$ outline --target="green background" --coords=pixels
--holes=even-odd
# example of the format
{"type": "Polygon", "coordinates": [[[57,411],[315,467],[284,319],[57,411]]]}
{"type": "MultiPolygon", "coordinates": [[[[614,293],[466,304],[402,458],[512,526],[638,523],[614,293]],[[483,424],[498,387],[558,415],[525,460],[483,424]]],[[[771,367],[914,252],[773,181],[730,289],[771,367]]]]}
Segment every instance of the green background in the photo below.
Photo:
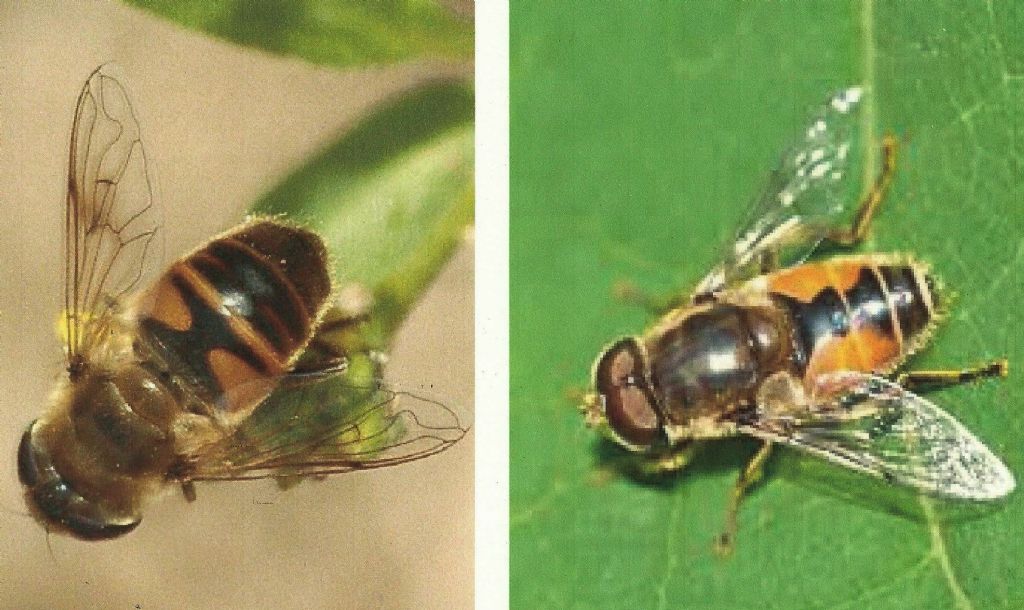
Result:
{"type": "Polygon", "coordinates": [[[904,495],[781,450],[741,512],[738,547],[730,559],[713,555],[711,541],[721,528],[727,492],[756,443],[742,439],[721,442],[680,475],[654,484],[630,479],[610,466],[616,455],[585,429],[570,394],[586,385],[593,357],[613,338],[642,331],[652,317],[611,297],[614,283],[628,279],[649,292],[686,291],[711,266],[784,147],[795,139],[811,109],[837,88],[862,82],[872,93],[865,108],[869,139],[894,131],[903,142],[897,180],[862,251],[910,251],[928,262],[957,294],[952,313],[916,367],[956,366],[1004,355],[1012,361],[1009,380],[937,392],[930,397],[958,417],[1024,478],[1024,343],[1019,330],[1024,256],[1021,143],[1024,96],[1024,9],[996,2],[813,3],[603,3],[574,8],[567,3],[514,2],[511,11],[511,598],[513,607],[760,608],[1014,608],[1024,606],[1024,503],[1019,492],[988,510],[966,510],[904,495]]]}

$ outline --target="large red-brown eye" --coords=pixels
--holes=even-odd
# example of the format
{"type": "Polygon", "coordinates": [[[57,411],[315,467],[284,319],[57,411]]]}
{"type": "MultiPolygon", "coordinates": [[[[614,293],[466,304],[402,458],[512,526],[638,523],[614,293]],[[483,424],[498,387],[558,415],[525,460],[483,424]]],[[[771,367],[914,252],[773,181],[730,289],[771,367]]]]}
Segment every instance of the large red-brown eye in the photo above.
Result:
{"type": "Polygon", "coordinates": [[[595,371],[595,389],[604,397],[606,418],[611,429],[621,440],[635,448],[646,448],[652,445],[658,437],[660,425],[659,417],[654,405],[654,401],[646,382],[645,369],[642,353],[634,338],[628,338],[618,342],[608,349],[602,357],[595,371]]]}

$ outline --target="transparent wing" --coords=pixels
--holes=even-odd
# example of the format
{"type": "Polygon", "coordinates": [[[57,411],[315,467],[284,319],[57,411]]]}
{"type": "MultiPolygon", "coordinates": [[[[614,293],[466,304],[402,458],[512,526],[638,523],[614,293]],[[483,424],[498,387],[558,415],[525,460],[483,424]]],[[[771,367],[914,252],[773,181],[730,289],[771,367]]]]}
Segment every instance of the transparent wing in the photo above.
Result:
{"type": "Polygon", "coordinates": [[[795,145],[784,154],[761,196],[753,204],[733,243],[720,262],[698,285],[697,294],[714,293],[729,284],[759,274],[763,256],[771,253],[784,266],[797,263],[808,257],[832,228],[848,223],[849,210],[857,203],[862,190],[861,177],[857,172],[863,147],[859,139],[861,87],[852,87],[836,93],[816,112],[795,145]]]}
{"type": "Polygon", "coordinates": [[[818,386],[818,395],[827,397],[804,413],[765,417],[754,424],[741,427],[743,433],[785,444],[821,457],[838,464],[934,495],[973,500],[990,500],[1005,496],[1015,488],[1014,477],[1003,463],[967,429],[951,416],[930,402],[883,378],[857,372],[839,372],[823,377],[818,386]]]}
{"type": "Polygon", "coordinates": [[[194,480],[212,480],[321,475],[384,467],[416,460],[444,451],[462,438],[468,430],[455,412],[442,403],[390,388],[376,381],[378,367],[368,355],[349,357],[345,371],[311,382],[297,380],[280,388],[231,434],[216,443],[203,447],[194,458],[189,477],[194,480]]]}
{"type": "Polygon", "coordinates": [[[159,259],[150,252],[156,250],[159,221],[138,122],[127,91],[110,66],[104,64],[91,74],[78,99],[71,136],[65,234],[65,312],[64,329],[69,361],[74,362],[98,337],[101,325],[92,322],[102,319],[117,299],[140,284],[145,276],[147,259],[159,259]]]}

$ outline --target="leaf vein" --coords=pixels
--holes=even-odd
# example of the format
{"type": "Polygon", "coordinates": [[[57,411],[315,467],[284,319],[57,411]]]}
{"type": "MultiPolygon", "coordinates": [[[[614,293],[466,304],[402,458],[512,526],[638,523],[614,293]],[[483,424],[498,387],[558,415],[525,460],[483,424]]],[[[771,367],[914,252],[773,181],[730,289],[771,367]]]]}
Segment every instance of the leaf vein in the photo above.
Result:
{"type": "Polygon", "coordinates": [[[555,505],[555,501],[566,492],[568,486],[562,477],[555,477],[549,488],[524,506],[514,511],[510,516],[510,527],[513,528],[524,524],[532,520],[555,505]]]}
{"type": "Polygon", "coordinates": [[[952,567],[946,546],[942,536],[942,529],[931,501],[923,496],[919,496],[919,501],[922,507],[931,538],[932,548],[930,556],[934,557],[953,596],[956,606],[960,610],[973,610],[973,605],[961,586],[952,567]]]}
{"type": "Polygon", "coordinates": [[[677,532],[682,503],[681,499],[684,495],[677,492],[670,515],[668,535],[666,537],[666,552],[665,571],[657,589],[658,605],[658,610],[664,610],[669,607],[668,602],[668,586],[672,576],[678,563],[678,558],[675,551],[674,542],[676,542],[677,532]]]}
{"type": "Polygon", "coordinates": [[[920,560],[892,578],[889,582],[867,590],[855,597],[847,600],[837,605],[828,606],[825,610],[843,610],[849,608],[857,608],[864,607],[864,602],[884,595],[894,590],[905,581],[916,575],[929,565],[934,557],[932,553],[928,552],[922,556],[920,560]]]}

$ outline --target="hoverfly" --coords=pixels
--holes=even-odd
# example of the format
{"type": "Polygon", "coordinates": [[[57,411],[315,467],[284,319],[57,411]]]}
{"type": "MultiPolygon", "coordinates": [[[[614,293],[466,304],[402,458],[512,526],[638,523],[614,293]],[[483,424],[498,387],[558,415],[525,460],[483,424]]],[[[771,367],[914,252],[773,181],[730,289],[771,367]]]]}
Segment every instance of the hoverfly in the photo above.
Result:
{"type": "Polygon", "coordinates": [[[588,422],[623,447],[644,457],[642,471],[661,472],[681,469],[705,441],[744,434],[764,443],[740,475],[731,498],[719,549],[728,550],[735,535],[737,510],[744,491],[757,480],[774,443],[789,446],[845,467],[936,496],[973,500],[995,500],[1012,492],[1016,481],[1004,464],[963,425],[909,388],[941,386],[1006,374],[1006,360],[963,371],[915,371],[894,375],[909,357],[928,343],[943,307],[942,292],[927,266],[909,254],[842,255],[817,262],[803,262],[823,241],[847,247],[861,241],[893,178],[897,141],[889,135],[882,144],[882,170],[849,221],[845,203],[860,194],[860,179],[850,171],[858,151],[860,87],[837,92],[815,115],[795,147],[787,152],[730,248],[684,303],[669,311],[643,335],[618,339],[603,351],[592,368],[593,389],[582,405],[588,422]]]}
{"type": "Polygon", "coordinates": [[[138,122],[126,89],[108,65],[92,72],[77,101],[72,130],[65,226],[65,308],[62,325],[68,370],[53,395],[49,411],[27,427],[18,450],[18,472],[30,510],[46,529],[89,540],[116,538],[139,525],[144,504],[160,491],[179,484],[189,500],[194,499],[193,481],[276,478],[280,481],[401,464],[437,453],[459,441],[467,431],[452,410],[440,403],[389,389],[380,382],[383,357],[369,348],[360,333],[368,312],[346,310],[335,297],[325,246],[316,233],[280,219],[254,218],[218,236],[178,260],[147,285],[160,228],[138,122]]]}

